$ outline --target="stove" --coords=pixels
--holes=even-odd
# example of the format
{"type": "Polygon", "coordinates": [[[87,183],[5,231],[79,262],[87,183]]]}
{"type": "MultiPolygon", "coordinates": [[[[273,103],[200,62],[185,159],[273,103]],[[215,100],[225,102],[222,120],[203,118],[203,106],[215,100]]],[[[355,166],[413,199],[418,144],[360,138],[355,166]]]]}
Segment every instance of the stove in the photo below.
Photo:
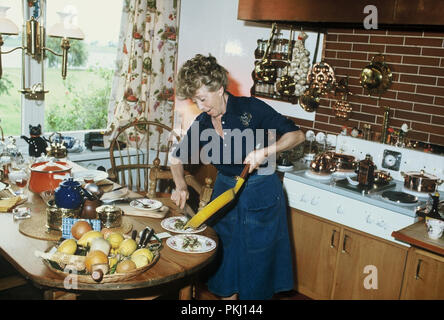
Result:
{"type": "MultiPolygon", "coordinates": [[[[366,154],[371,154],[374,162],[378,169],[387,170],[394,179],[389,183],[371,188],[363,188],[358,185],[353,185],[343,176],[335,174],[322,176],[310,173],[307,167],[300,167],[284,174],[284,185],[290,206],[309,213],[360,231],[365,232],[383,239],[407,246],[407,244],[396,240],[391,236],[392,232],[406,227],[418,221],[417,210],[426,206],[428,196],[411,194],[404,189],[401,171],[418,171],[422,169],[443,179],[444,175],[444,157],[367,141],[350,137],[338,136],[336,147],[336,152],[352,155],[358,160],[364,159],[366,154]],[[382,168],[384,154],[396,154],[399,164],[398,171],[382,168]],[[421,168],[417,168],[419,158],[421,162],[421,168]]],[[[444,196],[443,183],[438,191],[444,196]]]]}

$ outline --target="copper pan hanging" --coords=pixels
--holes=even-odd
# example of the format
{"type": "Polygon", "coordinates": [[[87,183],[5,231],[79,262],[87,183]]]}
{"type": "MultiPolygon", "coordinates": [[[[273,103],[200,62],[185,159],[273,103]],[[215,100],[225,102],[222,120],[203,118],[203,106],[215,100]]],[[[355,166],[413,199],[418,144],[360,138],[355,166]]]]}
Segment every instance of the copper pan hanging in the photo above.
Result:
{"type": "MultiPolygon", "coordinates": [[[[319,91],[317,87],[311,85],[310,81],[308,81],[309,85],[309,87],[300,98],[299,101],[300,106],[306,111],[309,112],[314,112],[317,108],[319,106],[320,100],[320,96],[319,91]]],[[[317,55],[318,53],[320,36],[320,32],[318,32],[317,36],[316,45],[313,58],[313,66],[316,62],[317,55]]]]}
{"type": "Polygon", "coordinates": [[[276,83],[276,89],[281,95],[286,96],[290,96],[294,94],[296,86],[296,83],[294,77],[290,75],[289,74],[290,63],[292,59],[293,43],[293,30],[292,26],[290,30],[289,43],[289,52],[286,69],[286,74],[281,77],[276,83]]]}
{"type": "Polygon", "coordinates": [[[382,54],[378,54],[371,59],[371,63],[364,68],[361,72],[360,78],[360,82],[363,88],[367,91],[369,95],[376,94],[380,95],[385,92],[390,87],[392,83],[392,79],[393,75],[391,70],[385,62],[385,58],[382,54]]]}
{"type": "Polygon", "coordinates": [[[262,59],[256,63],[254,68],[253,75],[254,79],[260,81],[269,83],[273,83],[276,79],[276,72],[277,74],[276,68],[270,58],[270,50],[271,46],[274,36],[276,28],[276,23],[273,23],[271,33],[267,43],[267,46],[262,59]]]}

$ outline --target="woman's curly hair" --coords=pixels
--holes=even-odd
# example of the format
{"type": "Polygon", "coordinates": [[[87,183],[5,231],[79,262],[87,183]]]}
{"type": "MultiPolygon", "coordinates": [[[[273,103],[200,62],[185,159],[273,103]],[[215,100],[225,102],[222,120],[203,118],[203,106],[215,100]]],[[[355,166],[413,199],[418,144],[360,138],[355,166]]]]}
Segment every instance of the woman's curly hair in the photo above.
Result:
{"type": "Polygon", "coordinates": [[[226,89],[228,82],[228,71],[217,63],[216,58],[210,55],[206,57],[198,53],[194,58],[186,61],[179,70],[176,80],[176,96],[182,99],[193,98],[195,95],[197,90],[203,86],[207,87],[209,91],[215,91],[222,87],[226,89]]]}

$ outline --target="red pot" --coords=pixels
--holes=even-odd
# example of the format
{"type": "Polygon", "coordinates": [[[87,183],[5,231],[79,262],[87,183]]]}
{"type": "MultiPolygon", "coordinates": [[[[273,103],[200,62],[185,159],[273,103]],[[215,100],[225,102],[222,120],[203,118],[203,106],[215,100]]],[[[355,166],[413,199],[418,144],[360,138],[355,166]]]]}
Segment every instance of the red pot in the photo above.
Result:
{"type": "Polygon", "coordinates": [[[68,163],[61,161],[44,161],[46,162],[41,162],[31,165],[31,171],[29,183],[29,188],[32,192],[39,193],[46,191],[54,191],[64,179],[71,177],[71,171],[72,167],[68,163]]]}

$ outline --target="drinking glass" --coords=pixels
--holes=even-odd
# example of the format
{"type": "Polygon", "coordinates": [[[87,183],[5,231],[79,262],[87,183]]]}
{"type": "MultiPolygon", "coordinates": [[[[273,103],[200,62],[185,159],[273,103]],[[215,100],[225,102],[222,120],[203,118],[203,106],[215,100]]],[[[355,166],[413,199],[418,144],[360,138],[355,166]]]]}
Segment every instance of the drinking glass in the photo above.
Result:
{"type": "Polygon", "coordinates": [[[24,188],[26,187],[28,180],[28,174],[26,170],[25,169],[22,169],[18,170],[12,170],[9,175],[9,177],[12,183],[16,184],[19,189],[16,193],[19,195],[24,194],[24,188]]]}

